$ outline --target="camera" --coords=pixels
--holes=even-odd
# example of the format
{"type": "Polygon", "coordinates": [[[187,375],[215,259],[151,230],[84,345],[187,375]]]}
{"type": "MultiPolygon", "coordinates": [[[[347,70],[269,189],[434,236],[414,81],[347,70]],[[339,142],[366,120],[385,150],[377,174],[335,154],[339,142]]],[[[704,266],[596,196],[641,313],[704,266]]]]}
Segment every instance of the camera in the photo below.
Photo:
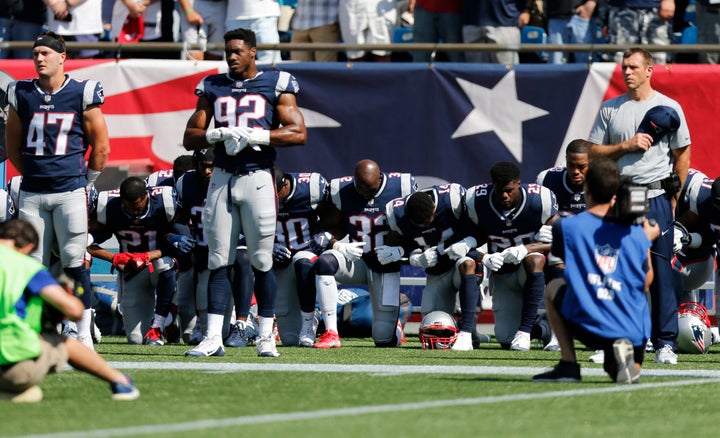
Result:
{"type": "Polygon", "coordinates": [[[645,186],[635,184],[628,178],[622,178],[616,194],[616,200],[614,208],[614,216],[621,222],[631,224],[642,224],[645,215],[649,210],[649,205],[648,192],[645,186]]]}

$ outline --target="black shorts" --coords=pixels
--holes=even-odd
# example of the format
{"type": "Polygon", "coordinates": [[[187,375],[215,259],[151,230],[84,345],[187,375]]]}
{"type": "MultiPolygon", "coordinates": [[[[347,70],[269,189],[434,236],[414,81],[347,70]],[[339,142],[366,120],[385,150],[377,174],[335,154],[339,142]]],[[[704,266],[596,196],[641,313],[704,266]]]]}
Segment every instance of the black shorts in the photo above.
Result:
{"type": "MultiPolygon", "coordinates": [[[[572,337],[578,340],[587,347],[593,350],[603,350],[607,358],[613,357],[612,346],[616,339],[612,338],[604,338],[590,332],[578,324],[565,319],[567,329],[572,337]]],[[[564,284],[558,289],[553,301],[553,305],[558,312],[562,315],[562,303],[568,286],[564,284]]],[[[634,347],[634,358],[636,363],[642,364],[644,359],[645,345],[634,347]]]]}

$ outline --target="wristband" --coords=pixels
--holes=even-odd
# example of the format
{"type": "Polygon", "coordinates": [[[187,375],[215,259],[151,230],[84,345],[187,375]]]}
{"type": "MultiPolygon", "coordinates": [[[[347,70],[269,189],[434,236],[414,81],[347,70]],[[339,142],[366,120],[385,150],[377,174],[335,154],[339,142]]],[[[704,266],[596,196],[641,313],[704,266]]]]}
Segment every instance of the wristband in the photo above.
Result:
{"type": "Polygon", "coordinates": [[[189,13],[195,12],[195,11],[192,7],[188,9],[184,12],[186,17],[188,15],[191,14],[189,13]]]}
{"type": "Polygon", "coordinates": [[[87,180],[88,178],[88,183],[92,184],[96,181],[101,173],[101,171],[96,170],[89,168],[88,167],[86,174],[87,180]]]}

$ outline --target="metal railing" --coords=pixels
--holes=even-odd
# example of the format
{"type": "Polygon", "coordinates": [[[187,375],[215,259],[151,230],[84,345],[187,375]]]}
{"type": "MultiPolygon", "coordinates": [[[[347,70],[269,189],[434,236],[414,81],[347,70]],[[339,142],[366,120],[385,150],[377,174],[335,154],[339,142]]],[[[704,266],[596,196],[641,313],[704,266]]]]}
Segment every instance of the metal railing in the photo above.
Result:
{"type": "MultiPolygon", "coordinates": [[[[424,51],[435,52],[468,52],[472,51],[487,52],[509,51],[526,52],[553,52],[557,51],[568,52],[619,52],[638,45],[606,44],[512,44],[458,43],[408,43],[374,44],[324,43],[280,43],[276,44],[258,44],[258,50],[307,51],[384,50],[402,52],[424,51]]],[[[130,53],[141,51],[164,51],[205,50],[224,51],[224,43],[210,43],[205,46],[194,44],[190,45],[179,42],[144,42],[128,44],[113,42],[82,43],[77,42],[67,42],[66,47],[71,50],[89,49],[130,53]]],[[[714,44],[679,44],[665,45],[650,44],[642,46],[651,51],[674,53],[720,52],[720,45],[714,44]]],[[[2,41],[0,45],[0,50],[28,50],[32,48],[33,42],[13,41],[2,41]]]]}

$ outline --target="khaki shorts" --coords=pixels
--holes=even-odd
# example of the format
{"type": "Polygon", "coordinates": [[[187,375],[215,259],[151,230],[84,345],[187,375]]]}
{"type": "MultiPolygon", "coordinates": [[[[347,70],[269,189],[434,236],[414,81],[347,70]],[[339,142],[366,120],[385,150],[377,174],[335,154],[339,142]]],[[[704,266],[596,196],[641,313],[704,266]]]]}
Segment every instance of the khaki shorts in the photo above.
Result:
{"type": "Polygon", "coordinates": [[[40,335],[41,349],[41,353],[39,357],[33,360],[27,360],[16,363],[8,369],[3,370],[0,374],[0,391],[9,392],[21,392],[32,386],[41,382],[45,377],[49,373],[59,372],[67,362],[68,358],[68,354],[65,343],[65,336],[44,333],[40,335]]]}

